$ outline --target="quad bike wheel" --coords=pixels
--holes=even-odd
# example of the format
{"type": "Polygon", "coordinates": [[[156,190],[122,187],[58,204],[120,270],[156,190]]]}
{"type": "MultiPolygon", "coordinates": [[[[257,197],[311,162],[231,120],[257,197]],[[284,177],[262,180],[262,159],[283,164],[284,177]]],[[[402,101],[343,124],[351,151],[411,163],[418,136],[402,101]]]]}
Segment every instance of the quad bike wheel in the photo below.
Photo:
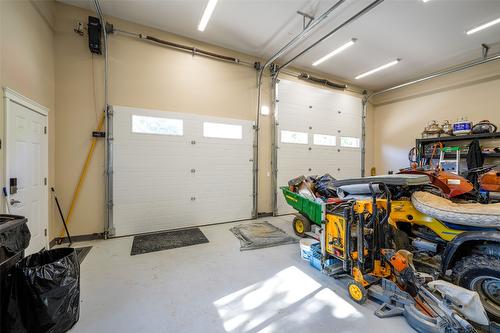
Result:
{"type": "Polygon", "coordinates": [[[347,284],[347,288],[350,298],[354,301],[359,304],[362,304],[366,302],[368,295],[367,291],[359,282],[354,280],[355,279],[351,279],[347,284]]]}
{"type": "Polygon", "coordinates": [[[484,255],[470,255],[457,262],[453,269],[452,277],[454,283],[470,290],[476,291],[479,295],[482,303],[491,320],[500,323],[500,258],[494,256],[484,255]]]}
{"type": "Polygon", "coordinates": [[[298,215],[294,218],[293,223],[293,229],[296,235],[303,238],[306,237],[306,232],[310,232],[311,230],[311,223],[308,219],[301,215],[298,215]]]}

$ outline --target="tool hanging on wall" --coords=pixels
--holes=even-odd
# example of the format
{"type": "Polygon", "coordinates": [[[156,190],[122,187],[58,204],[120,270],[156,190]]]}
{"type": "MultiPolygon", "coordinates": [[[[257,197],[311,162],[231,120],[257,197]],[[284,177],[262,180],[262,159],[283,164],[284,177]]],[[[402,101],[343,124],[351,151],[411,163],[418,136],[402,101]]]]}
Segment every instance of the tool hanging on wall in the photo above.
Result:
{"type": "MultiPolygon", "coordinates": [[[[71,246],[72,242],[71,238],[65,219],[63,215],[62,210],[60,206],[59,201],[56,194],[54,187],[51,187],[51,190],[54,195],[54,197],[58,210],[61,219],[67,236],[69,244],[68,246],[71,246]]],[[[60,238],[58,242],[58,244],[61,244],[62,242],[62,238],[60,238]]]]}
{"type": "MultiPolygon", "coordinates": [[[[70,224],[74,209],[81,190],[82,185],[86,177],[95,149],[97,142],[98,137],[93,137],[88,151],[87,156],[85,161],[77,184],[73,194],[69,210],[66,219],[66,225],[70,224]]],[[[96,132],[102,132],[104,125],[105,115],[103,114],[99,122],[96,132]]],[[[64,235],[64,231],[61,231],[60,235],[61,237],[64,235]]]]}

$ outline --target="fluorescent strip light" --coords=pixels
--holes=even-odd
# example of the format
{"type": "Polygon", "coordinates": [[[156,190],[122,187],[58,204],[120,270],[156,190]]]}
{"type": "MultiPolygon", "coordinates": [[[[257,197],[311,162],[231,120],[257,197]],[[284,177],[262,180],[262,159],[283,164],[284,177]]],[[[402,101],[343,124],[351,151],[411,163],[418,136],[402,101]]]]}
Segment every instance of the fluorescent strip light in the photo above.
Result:
{"type": "Polygon", "coordinates": [[[431,0],[421,0],[425,3],[429,1],[431,0]]]}
{"type": "Polygon", "coordinates": [[[477,27],[474,28],[466,32],[467,35],[470,35],[477,32],[492,26],[497,24],[500,23],[500,18],[494,20],[477,27]]]}
{"type": "Polygon", "coordinates": [[[198,26],[198,30],[200,31],[204,31],[212,14],[214,10],[218,0],[209,0],[205,9],[202,17],[198,26]]]}
{"type": "Polygon", "coordinates": [[[355,77],[355,79],[360,79],[367,76],[375,73],[382,70],[386,69],[395,65],[402,60],[400,59],[396,59],[396,60],[376,68],[367,72],[361,74],[355,77]]]}
{"type": "Polygon", "coordinates": [[[316,66],[322,63],[332,57],[343,51],[353,45],[356,41],[355,37],[348,42],[331,52],[321,58],[313,63],[313,64],[311,65],[316,66]]]}

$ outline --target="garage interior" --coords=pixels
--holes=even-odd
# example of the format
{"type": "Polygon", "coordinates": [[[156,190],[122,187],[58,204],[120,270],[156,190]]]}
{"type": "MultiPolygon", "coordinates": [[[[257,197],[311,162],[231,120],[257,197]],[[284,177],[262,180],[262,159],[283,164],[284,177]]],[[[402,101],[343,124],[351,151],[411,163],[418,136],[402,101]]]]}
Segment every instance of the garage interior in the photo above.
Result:
{"type": "Polygon", "coordinates": [[[191,0],[0,0],[0,82],[3,99],[0,105],[0,179],[2,186],[0,225],[0,327],[2,332],[309,332],[317,331],[352,332],[457,332],[500,332],[500,131],[500,1],[494,0],[191,0]]]}

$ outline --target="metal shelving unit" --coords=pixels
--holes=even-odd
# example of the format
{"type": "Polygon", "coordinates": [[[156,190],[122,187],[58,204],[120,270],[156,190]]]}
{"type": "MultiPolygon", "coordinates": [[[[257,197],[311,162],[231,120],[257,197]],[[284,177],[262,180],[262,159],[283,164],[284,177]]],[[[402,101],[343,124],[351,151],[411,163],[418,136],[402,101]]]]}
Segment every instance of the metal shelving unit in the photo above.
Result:
{"type": "MultiPolygon", "coordinates": [[[[419,158],[423,157],[430,158],[430,156],[425,156],[425,147],[428,145],[440,142],[444,144],[447,143],[461,141],[471,141],[475,139],[483,140],[500,139],[500,132],[493,133],[479,134],[471,135],[449,136],[444,136],[440,137],[416,139],[416,145],[419,158]]],[[[484,153],[483,156],[493,158],[500,158],[500,153],[490,153],[488,154],[484,153]]],[[[465,153],[461,153],[459,157],[464,158],[468,155],[465,153]]]]}

